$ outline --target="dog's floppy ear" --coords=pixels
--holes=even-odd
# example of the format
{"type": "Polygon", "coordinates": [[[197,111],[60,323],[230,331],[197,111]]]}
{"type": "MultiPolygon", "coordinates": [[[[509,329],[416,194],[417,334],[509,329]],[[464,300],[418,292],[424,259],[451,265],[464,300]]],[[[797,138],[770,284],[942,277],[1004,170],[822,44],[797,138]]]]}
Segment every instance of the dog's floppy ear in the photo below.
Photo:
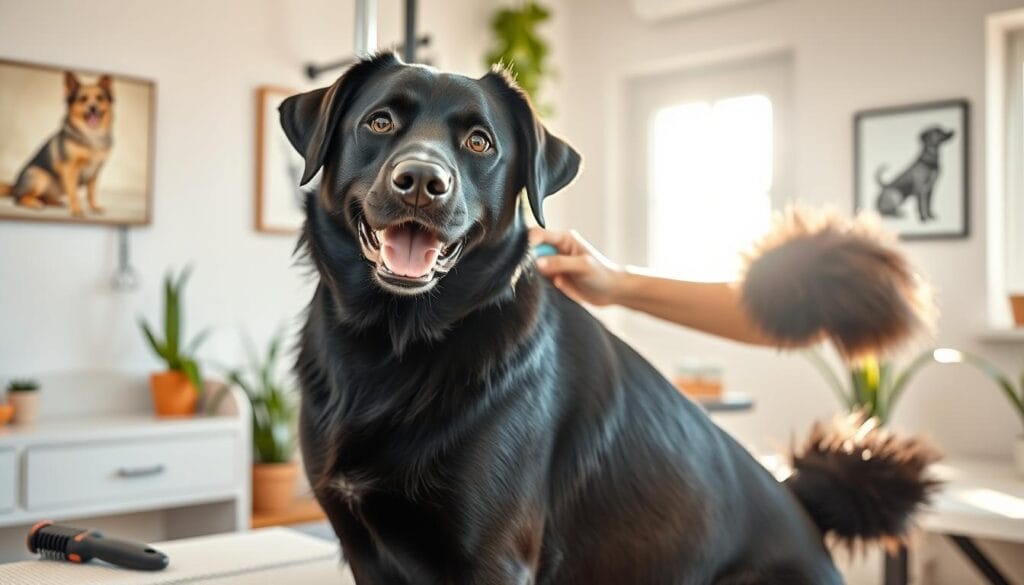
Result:
{"type": "Polygon", "coordinates": [[[112,79],[110,75],[102,75],[98,80],[97,84],[105,93],[108,100],[113,101],[112,83],[112,79]]]}
{"type": "Polygon", "coordinates": [[[81,84],[80,83],[76,75],[70,71],[65,71],[64,77],[65,95],[69,102],[77,92],[81,84]]]}
{"type": "Polygon", "coordinates": [[[496,89],[511,109],[524,156],[520,164],[524,165],[525,188],[534,217],[539,225],[544,226],[543,200],[567,186],[578,174],[582,158],[569,144],[549,132],[540,121],[529,98],[515,82],[508,71],[500,67],[495,67],[481,79],[496,89]]]}
{"type": "Polygon", "coordinates": [[[352,66],[330,86],[287,98],[279,108],[282,127],[290,142],[305,159],[305,167],[300,185],[308,183],[324,164],[331,141],[337,130],[340,121],[359,87],[375,74],[383,69],[402,64],[393,52],[385,52],[361,61],[352,66]]]}

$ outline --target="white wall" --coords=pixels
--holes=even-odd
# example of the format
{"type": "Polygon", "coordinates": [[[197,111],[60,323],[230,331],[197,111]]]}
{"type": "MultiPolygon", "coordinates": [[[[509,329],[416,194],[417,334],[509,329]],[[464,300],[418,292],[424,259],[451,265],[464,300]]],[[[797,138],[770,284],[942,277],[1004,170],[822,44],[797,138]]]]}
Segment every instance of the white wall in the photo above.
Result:
{"type": "MultiPolygon", "coordinates": [[[[907,243],[907,251],[937,287],[942,311],[937,343],[982,352],[1010,371],[1020,371],[1022,347],[980,344],[976,336],[986,325],[984,158],[984,15],[1024,5],[1020,0],[774,0],[687,18],[648,23],[635,18],[627,0],[568,0],[566,54],[562,80],[566,106],[562,123],[567,135],[585,155],[585,173],[569,191],[552,199],[548,215],[553,225],[576,228],[613,255],[620,246],[609,233],[617,220],[607,214],[609,198],[634,199],[642,195],[610,182],[609,177],[629,177],[630,169],[620,168],[625,157],[615,132],[623,117],[619,102],[626,75],[666,64],[757,45],[784,47],[793,54],[795,193],[780,195],[847,210],[852,207],[852,117],[856,109],[964,96],[971,101],[971,237],[966,240],[907,243]]],[[[758,449],[785,449],[794,433],[805,432],[811,417],[826,416],[838,407],[817,374],[799,358],[718,341],[643,317],[628,316],[619,321],[621,332],[666,372],[683,356],[702,356],[725,364],[727,386],[753,393],[758,405],[752,414],[719,417],[721,424],[758,449]]],[[[932,367],[914,382],[895,416],[895,427],[927,433],[949,453],[1009,459],[1013,439],[1022,433],[1020,422],[994,387],[977,374],[966,369],[932,367]]],[[[970,583],[961,562],[942,569],[947,583],[970,583]]],[[[1024,574],[1018,560],[1017,574],[1024,574]]]]}
{"type": "MultiPolygon", "coordinates": [[[[160,280],[166,267],[194,263],[195,272],[186,297],[187,325],[192,334],[207,324],[217,329],[203,354],[212,361],[229,364],[239,356],[239,329],[245,328],[262,344],[279,323],[295,324],[312,291],[311,281],[291,257],[295,238],[258,234],[253,230],[255,106],[253,89],[262,84],[307,88],[300,69],[307,60],[329,61],[352,52],[354,3],[331,0],[229,0],[207,1],[107,0],[85,3],[68,0],[0,0],[0,57],[146,77],[157,81],[154,222],[132,232],[132,260],[141,277],[141,288],[133,293],[112,293],[108,283],[116,264],[116,237],[109,228],[0,221],[0,381],[14,376],[41,376],[63,386],[68,377],[53,375],[59,371],[122,369],[140,373],[159,367],[141,340],[136,324],[137,315],[160,319],[160,280]]],[[[490,3],[467,0],[447,2],[421,1],[420,31],[431,33],[435,44],[426,52],[438,66],[474,74],[481,74],[490,3]]],[[[403,33],[401,0],[380,0],[380,45],[399,43],[403,33]]],[[[83,398],[101,388],[74,388],[83,398]]],[[[324,76],[317,85],[329,84],[334,77],[324,76]]]]}

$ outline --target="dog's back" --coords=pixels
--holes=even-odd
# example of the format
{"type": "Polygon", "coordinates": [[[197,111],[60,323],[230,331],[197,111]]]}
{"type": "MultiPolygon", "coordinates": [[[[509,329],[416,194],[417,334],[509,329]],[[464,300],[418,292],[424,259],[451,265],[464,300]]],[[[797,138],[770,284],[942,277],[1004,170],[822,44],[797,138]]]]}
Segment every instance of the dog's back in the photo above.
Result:
{"type": "Polygon", "coordinates": [[[714,425],[699,408],[679,394],[650,364],[601,326],[590,314],[549,286],[548,318],[557,321],[558,382],[563,412],[558,429],[551,474],[552,520],[548,523],[540,583],[588,584],[639,583],[760,583],[841,583],[816,527],[794,497],[731,438],[714,425]]]}

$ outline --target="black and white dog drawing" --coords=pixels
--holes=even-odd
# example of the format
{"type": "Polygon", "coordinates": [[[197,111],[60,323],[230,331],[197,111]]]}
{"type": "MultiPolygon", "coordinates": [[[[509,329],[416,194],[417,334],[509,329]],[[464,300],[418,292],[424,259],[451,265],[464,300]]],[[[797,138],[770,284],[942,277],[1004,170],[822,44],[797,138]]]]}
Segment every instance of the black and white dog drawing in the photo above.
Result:
{"type": "Polygon", "coordinates": [[[893,180],[887,183],[882,177],[886,169],[885,165],[879,167],[874,176],[881,190],[878,196],[876,208],[881,215],[891,217],[902,217],[901,207],[906,200],[912,197],[917,197],[918,214],[921,222],[925,223],[936,218],[932,210],[932,199],[934,188],[940,172],[939,157],[939,147],[954,136],[954,130],[945,130],[938,126],[933,126],[924,130],[920,135],[922,146],[921,153],[913,163],[893,180]]]}

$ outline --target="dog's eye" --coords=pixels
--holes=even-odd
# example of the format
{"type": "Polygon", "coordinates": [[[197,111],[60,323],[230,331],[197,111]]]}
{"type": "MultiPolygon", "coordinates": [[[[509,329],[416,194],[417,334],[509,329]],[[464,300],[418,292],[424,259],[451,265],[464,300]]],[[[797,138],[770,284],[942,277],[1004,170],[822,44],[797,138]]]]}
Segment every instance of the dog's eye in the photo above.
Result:
{"type": "Polygon", "coordinates": [[[483,133],[478,131],[471,134],[466,140],[465,144],[467,148],[476,153],[483,153],[487,151],[491,148],[491,142],[483,133]]]}
{"type": "Polygon", "coordinates": [[[383,113],[377,113],[372,116],[369,121],[368,124],[370,128],[373,132],[381,134],[391,132],[394,128],[394,123],[390,115],[383,113]]]}

